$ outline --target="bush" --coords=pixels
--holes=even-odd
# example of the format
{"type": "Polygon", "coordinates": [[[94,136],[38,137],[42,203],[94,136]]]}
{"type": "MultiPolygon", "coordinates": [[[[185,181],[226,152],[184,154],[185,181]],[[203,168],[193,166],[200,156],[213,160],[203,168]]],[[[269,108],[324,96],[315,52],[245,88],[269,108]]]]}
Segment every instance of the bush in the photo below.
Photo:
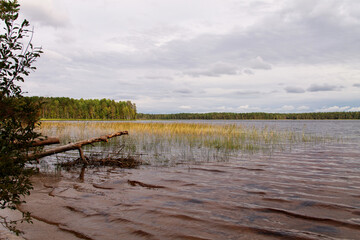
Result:
{"type": "MultiPolygon", "coordinates": [[[[0,0],[0,21],[1,27],[0,42],[1,46],[0,53],[0,209],[8,208],[14,210],[18,204],[22,203],[21,196],[29,195],[32,187],[29,177],[31,176],[32,170],[26,167],[27,160],[26,156],[30,149],[31,143],[38,135],[34,130],[38,121],[39,104],[30,99],[23,97],[23,93],[18,83],[24,81],[24,76],[28,76],[31,71],[36,69],[30,65],[39,57],[41,52],[41,48],[34,48],[31,42],[31,37],[32,31],[28,30],[29,22],[25,19],[20,25],[16,21],[18,17],[19,7],[17,0],[0,0]],[[24,41],[30,37],[29,41],[24,41]]],[[[4,217],[0,223],[19,234],[19,232],[15,227],[16,221],[7,221],[4,217]]],[[[24,213],[23,218],[19,221],[30,221],[29,213],[24,213]]]]}

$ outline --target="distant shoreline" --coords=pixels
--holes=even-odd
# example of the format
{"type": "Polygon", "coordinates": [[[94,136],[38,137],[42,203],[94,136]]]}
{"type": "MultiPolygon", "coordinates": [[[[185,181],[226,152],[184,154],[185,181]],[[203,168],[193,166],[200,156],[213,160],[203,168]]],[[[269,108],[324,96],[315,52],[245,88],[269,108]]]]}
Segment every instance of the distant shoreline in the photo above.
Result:
{"type": "Polygon", "coordinates": [[[360,119],[360,112],[320,112],[298,113],[266,113],[262,112],[242,113],[220,112],[212,112],[208,113],[187,113],[165,114],[150,114],[138,113],[136,117],[137,120],[349,120],[354,119],[352,120],[360,119]]]}
{"type": "Polygon", "coordinates": [[[163,114],[155,113],[138,113],[136,104],[129,101],[116,101],[108,99],[76,99],[64,97],[28,97],[31,101],[41,102],[41,110],[39,115],[42,120],[75,121],[120,121],[143,120],[341,120],[360,119],[360,111],[350,112],[314,112],[292,113],[278,113],[256,112],[241,113],[229,112],[188,113],[167,113],[163,114]]]}
{"type": "Polygon", "coordinates": [[[175,120],[360,120],[360,112],[320,112],[315,113],[187,113],[165,114],[148,114],[138,113],[136,119],[98,119],[76,118],[41,118],[40,121],[145,121],[150,120],[154,121],[175,120]]]}

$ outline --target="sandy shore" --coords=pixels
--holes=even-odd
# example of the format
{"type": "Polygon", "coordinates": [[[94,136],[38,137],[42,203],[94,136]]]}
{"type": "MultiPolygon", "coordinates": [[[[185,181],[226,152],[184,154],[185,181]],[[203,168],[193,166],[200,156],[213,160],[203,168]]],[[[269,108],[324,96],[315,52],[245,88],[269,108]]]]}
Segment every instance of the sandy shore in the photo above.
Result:
{"type": "MultiPolygon", "coordinates": [[[[23,240],[25,239],[20,236],[17,236],[6,228],[0,224],[0,240],[23,240]]],[[[9,209],[5,209],[0,211],[0,216],[4,217],[8,217],[12,219],[17,217],[21,215],[20,212],[18,212],[10,211],[9,209]]]]}
{"type": "Polygon", "coordinates": [[[0,227],[0,240],[23,240],[25,239],[12,233],[8,230],[1,226],[0,227]]]}

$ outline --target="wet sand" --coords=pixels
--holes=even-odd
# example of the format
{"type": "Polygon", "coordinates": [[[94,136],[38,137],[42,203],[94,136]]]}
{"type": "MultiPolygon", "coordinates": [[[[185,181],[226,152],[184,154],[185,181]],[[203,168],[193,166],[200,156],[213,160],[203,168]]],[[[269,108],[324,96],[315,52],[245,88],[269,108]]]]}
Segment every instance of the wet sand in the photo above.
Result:
{"type": "Polygon", "coordinates": [[[270,156],[255,155],[245,156],[240,159],[233,159],[228,162],[204,163],[197,165],[181,165],[174,167],[143,167],[139,169],[125,170],[110,168],[86,169],[84,182],[78,179],[79,171],[69,172],[62,172],[60,177],[40,175],[34,178],[35,189],[27,199],[27,204],[20,206],[21,210],[31,212],[35,221],[33,225],[23,224],[19,227],[25,232],[24,238],[31,239],[190,239],[359,239],[360,233],[360,160],[358,150],[337,143],[337,145],[295,150],[287,153],[274,153],[270,156]]]}
{"type": "Polygon", "coordinates": [[[24,240],[21,236],[17,236],[9,231],[10,230],[4,229],[0,227],[0,240],[24,240]]]}

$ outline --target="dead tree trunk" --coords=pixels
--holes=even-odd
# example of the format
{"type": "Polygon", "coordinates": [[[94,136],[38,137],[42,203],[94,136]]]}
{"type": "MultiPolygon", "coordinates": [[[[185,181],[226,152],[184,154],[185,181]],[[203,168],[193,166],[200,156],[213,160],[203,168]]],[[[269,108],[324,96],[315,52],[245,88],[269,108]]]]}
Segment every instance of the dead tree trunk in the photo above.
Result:
{"type": "Polygon", "coordinates": [[[40,138],[36,138],[31,144],[32,147],[41,146],[47,145],[56,144],[60,143],[59,139],[54,137],[38,137],[40,138]]]}
{"type": "Polygon", "coordinates": [[[79,150],[80,157],[85,164],[87,164],[87,161],[85,157],[81,148],[82,146],[90,144],[97,142],[106,142],[111,138],[118,136],[124,135],[128,135],[128,131],[122,131],[107,135],[106,135],[99,137],[81,141],[61,146],[46,150],[42,152],[33,154],[30,154],[27,156],[29,160],[35,160],[35,159],[39,161],[38,159],[55,154],[68,151],[71,150],[79,150]]]}

